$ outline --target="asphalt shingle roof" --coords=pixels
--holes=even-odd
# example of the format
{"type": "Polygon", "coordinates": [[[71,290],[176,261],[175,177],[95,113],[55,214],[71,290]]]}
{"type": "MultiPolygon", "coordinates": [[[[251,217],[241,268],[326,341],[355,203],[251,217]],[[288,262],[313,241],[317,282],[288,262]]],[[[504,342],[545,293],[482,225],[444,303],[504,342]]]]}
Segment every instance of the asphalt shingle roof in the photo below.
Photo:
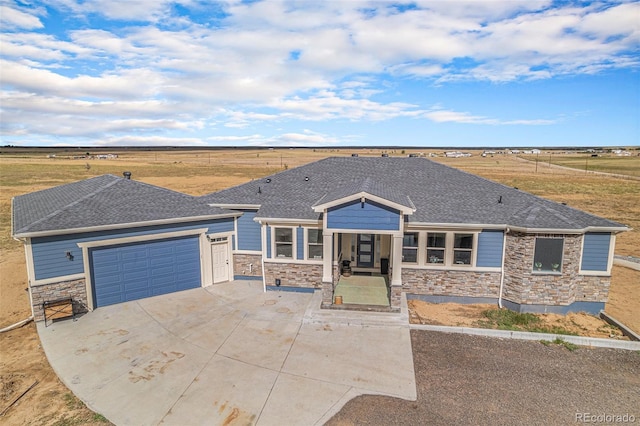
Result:
{"type": "Polygon", "coordinates": [[[112,175],[104,175],[15,197],[12,202],[12,215],[13,235],[20,235],[53,231],[90,228],[114,225],[120,225],[186,218],[210,218],[221,215],[230,215],[231,211],[209,206],[199,198],[136,181],[122,178],[112,175]]]}
{"type": "Polygon", "coordinates": [[[619,228],[624,231],[624,225],[531,194],[422,158],[374,157],[333,157],[282,172],[238,186],[203,196],[202,200],[212,204],[239,204],[260,205],[257,217],[269,219],[283,218],[290,219],[317,220],[321,215],[313,211],[312,207],[363,191],[417,209],[408,219],[412,223],[502,225],[533,229],[583,229],[588,227],[619,228]]]}

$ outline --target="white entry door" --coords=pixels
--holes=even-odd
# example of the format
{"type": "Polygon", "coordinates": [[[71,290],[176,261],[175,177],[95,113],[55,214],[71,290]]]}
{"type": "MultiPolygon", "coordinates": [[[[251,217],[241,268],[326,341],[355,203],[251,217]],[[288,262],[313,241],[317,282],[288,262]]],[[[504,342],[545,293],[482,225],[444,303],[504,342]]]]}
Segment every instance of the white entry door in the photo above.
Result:
{"type": "Polygon", "coordinates": [[[229,279],[229,265],[228,246],[227,242],[223,242],[225,243],[212,244],[211,248],[212,256],[213,282],[214,284],[230,280],[229,279]]]}

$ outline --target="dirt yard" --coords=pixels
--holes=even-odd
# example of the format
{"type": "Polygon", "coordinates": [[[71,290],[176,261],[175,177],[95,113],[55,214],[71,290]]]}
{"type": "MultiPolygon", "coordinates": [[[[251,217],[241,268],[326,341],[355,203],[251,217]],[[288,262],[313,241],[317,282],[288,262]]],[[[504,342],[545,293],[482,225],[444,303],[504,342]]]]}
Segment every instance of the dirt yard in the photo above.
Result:
{"type": "MultiPolygon", "coordinates": [[[[0,329],[30,316],[25,259],[22,244],[10,238],[10,200],[14,196],[107,173],[119,175],[126,170],[132,171],[134,179],[195,195],[205,194],[332,155],[350,156],[353,150],[302,150],[277,149],[273,150],[242,150],[170,152],[137,151],[123,152],[117,160],[75,160],[62,157],[48,160],[46,151],[33,154],[0,153],[0,329]]],[[[522,164],[515,158],[493,159],[473,157],[466,159],[436,159],[452,166],[559,201],[569,201],[570,205],[631,225],[635,229],[618,237],[617,254],[638,256],[640,243],[640,182],[602,177],[585,176],[579,172],[543,170],[534,173],[532,164],[522,164]]],[[[40,345],[35,326],[31,323],[21,328],[0,334],[0,410],[7,408],[12,401],[36,381],[36,385],[30,390],[0,418],[0,423],[10,425],[43,425],[108,424],[101,416],[90,411],[60,382],[48,363],[40,345]]],[[[640,272],[615,267],[607,312],[640,333],[640,272]]],[[[359,155],[380,155],[381,149],[360,149],[359,155]]],[[[405,152],[384,150],[393,155],[407,155],[405,152]]],[[[428,152],[423,149],[410,152],[428,152]]]]}
{"type": "MultiPolygon", "coordinates": [[[[426,425],[574,425],[583,423],[576,420],[578,415],[586,413],[634,418],[636,425],[640,418],[638,399],[640,392],[640,354],[636,352],[601,348],[581,348],[571,351],[560,345],[545,345],[537,342],[412,330],[411,335],[417,391],[417,401],[409,401],[383,396],[362,395],[349,401],[340,412],[327,422],[326,426],[426,425]]],[[[589,422],[601,424],[632,424],[627,422],[589,422]]]]}
{"type": "MultiPolygon", "coordinates": [[[[410,322],[414,324],[424,324],[483,328],[501,328],[484,325],[489,322],[484,312],[495,313],[500,310],[497,306],[485,304],[472,304],[468,305],[451,303],[434,304],[418,300],[408,300],[410,322]]],[[[535,326],[541,329],[555,330],[559,329],[563,330],[563,334],[572,334],[580,336],[603,338],[609,338],[621,340],[629,340],[618,328],[612,326],[600,318],[584,313],[571,313],[566,315],[550,314],[538,314],[534,316],[540,320],[535,326]]]]}

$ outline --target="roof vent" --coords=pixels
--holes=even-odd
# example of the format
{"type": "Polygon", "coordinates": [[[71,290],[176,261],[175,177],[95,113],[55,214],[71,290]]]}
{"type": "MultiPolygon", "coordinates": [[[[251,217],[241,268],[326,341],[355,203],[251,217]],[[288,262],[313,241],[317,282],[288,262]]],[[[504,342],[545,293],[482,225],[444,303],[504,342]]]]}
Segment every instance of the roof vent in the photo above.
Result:
{"type": "Polygon", "coordinates": [[[389,154],[387,153],[382,153],[381,156],[384,157],[389,157],[389,154]]]}
{"type": "Polygon", "coordinates": [[[257,193],[260,194],[262,193],[261,188],[259,185],[257,193]]]}
{"type": "Polygon", "coordinates": [[[498,201],[499,204],[502,204],[503,197],[501,196],[503,195],[500,195],[498,201]]]}
{"type": "Polygon", "coordinates": [[[307,181],[309,181],[309,177],[307,176],[305,176],[304,180],[307,181]]]}
{"type": "Polygon", "coordinates": [[[126,172],[123,172],[123,175],[125,179],[130,180],[132,173],[128,171],[124,171],[126,172]]]}
{"type": "Polygon", "coordinates": [[[352,152],[351,157],[357,157],[360,156],[356,153],[353,153],[352,152]]]}
{"type": "Polygon", "coordinates": [[[270,183],[271,181],[270,177],[269,179],[268,177],[265,181],[266,183],[270,183]]]}

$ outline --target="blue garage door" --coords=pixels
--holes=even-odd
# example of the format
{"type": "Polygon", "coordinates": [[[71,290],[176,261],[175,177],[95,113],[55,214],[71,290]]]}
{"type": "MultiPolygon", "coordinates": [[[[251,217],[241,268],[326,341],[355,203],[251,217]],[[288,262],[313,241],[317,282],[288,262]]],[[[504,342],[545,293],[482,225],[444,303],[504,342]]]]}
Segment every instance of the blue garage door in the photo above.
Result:
{"type": "Polygon", "coordinates": [[[160,240],[149,242],[96,248],[91,250],[91,264],[94,301],[96,307],[104,306],[199,287],[201,283],[199,239],[197,235],[183,238],[160,240]]]}

